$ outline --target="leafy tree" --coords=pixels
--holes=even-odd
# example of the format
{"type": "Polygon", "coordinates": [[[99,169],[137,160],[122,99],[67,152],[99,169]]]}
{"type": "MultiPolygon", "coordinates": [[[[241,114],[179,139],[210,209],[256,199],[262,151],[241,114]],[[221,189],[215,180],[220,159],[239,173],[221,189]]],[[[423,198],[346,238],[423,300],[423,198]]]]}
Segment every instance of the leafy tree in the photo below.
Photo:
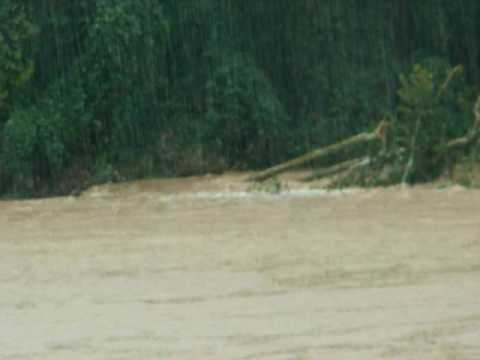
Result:
{"type": "Polygon", "coordinates": [[[31,38],[35,33],[35,28],[27,17],[24,4],[20,1],[10,0],[5,0],[0,3],[0,107],[5,105],[5,101],[12,90],[26,82],[31,76],[33,72],[33,62],[27,58],[24,49],[25,42],[31,38]]]}
{"type": "Polygon", "coordinates": [[[470,114],[474,99],[472,91],[465,85],[463,75],[463,67],[459,66],[452,69],[444,60],[437,58],[427,58],[420,64],[415,64],[409,74],[400,76],[398,119],[396,126],[396,137],[399,147],[405,149],[409,155],[408,174],[410,178],[404,180],[430,180],[438,175],[438,171],[442,170],[442,164],[438,164],[439,158],[435,151],[438,146],[465,133],[472,123],[470,114]]]}
{"type": "Polygon", "coordinates": [[[241,164],[261,165],[278,159],[278,155],[282,152],[282,139],[288,119],[288,115],[276,95],[271,84],[265,75],[252,61],[237,54],[224,57],[207,83],[207,108],[206,121],[208,125],[205,136],[205,143],[214,143],[220,151],[224,153],[228,163],[233,166],[241,164]],[[258,154],[263,154],[259,159],[258,154]]]}

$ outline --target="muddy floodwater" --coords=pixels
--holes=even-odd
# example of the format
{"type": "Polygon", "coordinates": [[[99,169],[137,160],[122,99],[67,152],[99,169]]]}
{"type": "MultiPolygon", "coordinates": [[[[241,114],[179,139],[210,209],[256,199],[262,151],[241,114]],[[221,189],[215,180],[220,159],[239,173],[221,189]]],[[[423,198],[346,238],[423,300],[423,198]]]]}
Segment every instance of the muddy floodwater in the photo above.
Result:
{"type": "Polygon", "coordinates": [[[449,360],[480,359],[480,191],[437,186],[325,192],[288,180],[281,194],[248,192],[241,175],[169,180],[152,180],[92,188],[78,198],[69,197],[40,200],[0,202],[0,359],[116,360],[149,359],[234,359],[449,360]]]}

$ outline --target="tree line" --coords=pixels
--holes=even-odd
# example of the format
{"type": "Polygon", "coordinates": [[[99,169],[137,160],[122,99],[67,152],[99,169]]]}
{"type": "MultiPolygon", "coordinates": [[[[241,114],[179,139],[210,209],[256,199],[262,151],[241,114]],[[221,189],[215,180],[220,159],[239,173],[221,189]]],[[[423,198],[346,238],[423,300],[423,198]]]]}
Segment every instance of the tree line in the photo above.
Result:
{"type": "MultiPolygon", "coordinates": [[[[471,125],[471,112],[480,79],[479,62],[480,2],[473,0],[373,1],[333,0],[79,0],[68,2],[46,0],[3,0],[0,4],[0,191],[30,194],[69,192],[80,181],[153,176],[178,176],[230,169],[253,169],[264,167],[374,127],[385,116],[401,124],[413,123],[420,115],[432,118],[427,137],[460,136],[471,125]],[[451,85],[452,91],[439,104],[432,105],[432,94],[437,92],[449,71],[460,63],[465,71],[451,85]]],[[[419,177],[428,177],[430,169],[423,169],[419,177]]]]}

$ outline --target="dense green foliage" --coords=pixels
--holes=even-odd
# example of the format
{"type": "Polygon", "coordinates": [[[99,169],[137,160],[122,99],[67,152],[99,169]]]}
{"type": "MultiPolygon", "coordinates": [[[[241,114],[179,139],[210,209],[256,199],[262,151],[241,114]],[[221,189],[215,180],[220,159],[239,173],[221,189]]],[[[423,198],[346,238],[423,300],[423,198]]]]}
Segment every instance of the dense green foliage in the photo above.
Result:
{"type": "MultiPolygon", "coordinates": [[[[413,149],[410,142],[416,130],[432,140],[460,135],[470,126],[472,101],[480,80],[479,62],[480,2],[473,0],[444,1],[268,0],[81,0],[70,2],[58,2],[47,0],[3,0],[0,6],[0,190],[39,191],[48,184],[59,189],[67,177],[87,177],[105,169],[117,169],[125,176],[180,175],[231,168],[253,168],[264,166],[375,126],[380,118],[387,116],[397,124],[399,145],[428,157],[428,140],[413,149]],[[458,63],[464,66],[464,77],[458,78],[444,97],[436,96],[449,70],[458,63]],[[422,125],[418,130],[416,124],[420,117],[422,125]]],[[[430,170],[417,167],[413,177],[427,177],[430,170]]]]}
{"type": "Polygon", "coordinates": [[[32,62],[26,59],[24,55],[24,49],[25,41],[35,33],[35,29],[32,23],[27,19],[27,15],[21,2],[12,0],[5,0],[0,3],[0,107],[6,106],[6,99],[14,89],[21,85],[28,80],[32,73],[33,69],[32,62]]]}

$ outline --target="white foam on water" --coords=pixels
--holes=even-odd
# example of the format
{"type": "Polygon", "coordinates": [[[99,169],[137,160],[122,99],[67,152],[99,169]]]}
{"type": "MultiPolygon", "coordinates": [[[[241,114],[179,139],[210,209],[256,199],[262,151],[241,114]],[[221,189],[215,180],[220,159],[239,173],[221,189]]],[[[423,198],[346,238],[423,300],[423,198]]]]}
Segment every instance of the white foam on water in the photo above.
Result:
{"type": "Polygon", "coordinates": [[[178,194],[172,197],[187,199],[248,199],[261,198],[272,199],[295,198],[326,197],[338,197],[352,194],[358,191],[354,189],[336,190],[314,189],[296,189],[278,193],[260,192],[238,191],[212,192],[198,192],[178,194]]]}

